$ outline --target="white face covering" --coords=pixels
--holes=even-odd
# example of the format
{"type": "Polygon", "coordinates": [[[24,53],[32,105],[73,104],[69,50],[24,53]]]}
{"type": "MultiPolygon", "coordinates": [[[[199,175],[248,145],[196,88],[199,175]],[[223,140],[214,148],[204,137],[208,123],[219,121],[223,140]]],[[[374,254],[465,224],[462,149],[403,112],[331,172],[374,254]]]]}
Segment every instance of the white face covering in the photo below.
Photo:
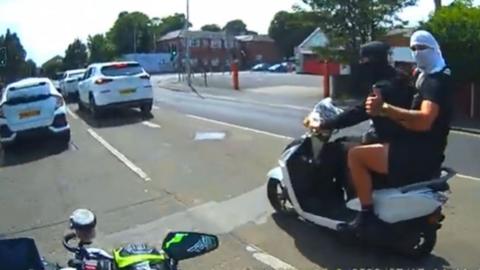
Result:
{"type": "Polygon", "coordinates": [[[426,31],[421,30],[415,32],[412,36],[410,42],[410,46],[419,45],[427,46],[428,48],[424,50],[413,51],[412,54],[416,62],[419,69],[423,72],[429,74],[441,71],[446,65],[441,52],[438,44],[434,37],[430,33],[426,31]]]}

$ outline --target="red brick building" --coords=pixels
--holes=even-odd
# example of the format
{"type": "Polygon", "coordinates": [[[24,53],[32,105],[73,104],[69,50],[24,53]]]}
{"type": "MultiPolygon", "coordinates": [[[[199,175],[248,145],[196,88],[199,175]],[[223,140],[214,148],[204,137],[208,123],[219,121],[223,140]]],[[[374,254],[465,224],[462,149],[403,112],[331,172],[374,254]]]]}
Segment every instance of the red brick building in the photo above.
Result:
{"type": "Polygon", "coordinates": [[[281,56],[279,51],[275,44],[273,39],[266,35],[243,35],[241,36],[236,36],[235,38],[240,47],[241,52],[243,57],[242,61],[246,67],[250,67],[258,63],[264,62],[272,64],[277,62],[281,60],[281,56]]]}
{"type": "Polygon", "coordinates": [[[191,63],[193,69],[199,71],[205,68],[208,70],[217,71],[228,69],[230,68],[230,64],[233,59],[238,59],[240,64],[241,68],[247,68],[256,63],[261,62],[276,62],[281,58],[273,40],[267,36],[259,35],[248,35],[235,37],[229,36],[224,32],[194,31],[189,31],[179,30],[171,32],[160,38],[157,42],[157,52],[170,52],[173,50],[177,50],[177,61],[180,66],[184,63],[185,55],[185,33],[187,33],[189,42],[191,63]]]}

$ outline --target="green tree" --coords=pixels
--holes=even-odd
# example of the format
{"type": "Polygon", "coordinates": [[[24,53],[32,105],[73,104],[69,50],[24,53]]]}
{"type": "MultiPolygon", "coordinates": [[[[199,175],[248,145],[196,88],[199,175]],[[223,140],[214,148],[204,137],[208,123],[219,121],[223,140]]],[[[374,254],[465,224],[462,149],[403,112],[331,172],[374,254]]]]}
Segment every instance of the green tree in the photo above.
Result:
{"type": "Polygon", "coordinates": [[[344,62],[355,63],[358,57],[358,52],[361,44],[377,38],[383,31],[387,27],[392,27],[397,24],[406,24],[396,14],[406,7],[411,6],[416,4],[417,0],[344,0],[340,5],[338,0],[301,0],[306,4],[321,18],[319,25],[329,39],[329,45],[324,49],[319,50],[320,53],[344,62]]]}
{"type": "Polygon", "coordinates": [[[46,62],[42,65],[42,76],[45,76],[53,79],[57,77],[56,74],[61,72],[63,69],[63,58],[60,56],[56,56],[46,62]]]}
{"type": "Polygon", "coordinates": [[[12,33],[8,28],[6,34],[1,36],[0,37],[0,47],[6,48],[6,53],[7,59],[5,67],[0,67],[0,77],[8,83],[12,82],[21,78],[23,74],[23,71],[25,62],[26,52],[21,43],[21,42],[16,33],[12,33]]]}
{"type": "Polygon", "coordinates": [[[151,52],[153,45],[153,34],[149,26],[151,22],[148,16],[140,12],[134,12],[130,13],[126,12],[121,12],[118,17],[113,26],[107,34],[107,37],[115,47],[116,51],[119,55],[130,53],[142,53],[151,52]]]}
{"type": "Polygon", "coordinates": [[[471,1],[460,1],[456,0],[449,6],[444,6],[439,10],[421,27],[431,32],[439,42],[444,56],[453,73],[456,80],[469,82],[470,81],[478,81],[478,75],[480,72],[480,52],[478,48],[480,48],[480,7],[473,7],[471,1]]]}
{"type": "Polygon", "coordinates": [[[64,69],[68,70],[70,69],[74,69],[83,68],[86,66],[87,62],[87,46],[78,39],[75,39],[73,43],[69,45],[65,53],[65,56],[63,60],[64,69]]]}
{"type": "Polygon", "coordinates": [[[315,30],[318,24],[316,23],[315,14],[304,12],[296,12],[290,13],[285,11],[281,11],[276,14],[271,22],[269,29],[269,36],[274,39],[278,47],[284,56],[289,57],[293,55],[294,49],[297,46],[315,30]]]}
{"type": "Polygon", "coordinates": [[[202,32],[203,31],[219,32],[223,30],[216,24],[208,24],[201,27],[202,32]]]}
{"type": "Polygon", "coordinates": [[[113,45],[103,34],[98,34],[93,36],[89,36],[87,43],[89,54],[89,58],[88,62],[90,63],[111,61],[115,56],[115,49],[113,45]]]}
{"type": "MultiPolygon", "coordinates": [[[[160,19],[160,21],[157,25],[157,27],[156,32],[158,36],[162,36],[172,31],[180,30],[184,28],[185,27],[186,19],[185,15],[180,13],[175,13],[174,15],[168,16],[160,19]]],[[[189,24],[190,28],[192,25],[190,22],[189,24]]]]}
{"type": "Polygon", "coordinates": [[[230,21],[223,27],[223,30],[227,32],[229,34],[234,36],[247,34],[247,25],[241,20],[238,19],[230,21]]]}
{"type": "Polygon", "coordinates": [[[31,59],[28,59],[24,64],[23,72],[23,76],[26,77],[35,77],[38,75],[37,72],[37,66],[35,62],[31,59]]]}

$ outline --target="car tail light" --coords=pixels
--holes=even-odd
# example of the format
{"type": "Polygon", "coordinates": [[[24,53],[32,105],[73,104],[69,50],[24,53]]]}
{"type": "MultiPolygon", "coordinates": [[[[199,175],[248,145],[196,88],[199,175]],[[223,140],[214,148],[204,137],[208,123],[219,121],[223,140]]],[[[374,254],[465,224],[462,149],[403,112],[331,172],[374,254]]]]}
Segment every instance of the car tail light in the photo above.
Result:
{"type": "Polygon", "coordinates": [[[104,78],[100,78],[96,80],[95,79],[95,84],[102,85],[100,84],[104,84],[114,81],[111,79],[104,78]]]}
{"type": "Polygon", "coordinates": [[[55,109],[59,109],[61,107],[65,104],[65,102],[63,98],[64,97],[59,96],[55,96],[56,100],[56,105],[55,109]]]}
{"type": "Polygon", "coordinates": [[[139,77],[142,79],[148,79],[146,80],[150,79],[150,76],[148,74],[146,74],[139,77]]]}
{"type": "Polygon", "coordinates": [[[118,64],[114,64],[113,67],[119,69],[124,68],[128,66],[128,64],[124,63],[120,63],[118,64]]]}

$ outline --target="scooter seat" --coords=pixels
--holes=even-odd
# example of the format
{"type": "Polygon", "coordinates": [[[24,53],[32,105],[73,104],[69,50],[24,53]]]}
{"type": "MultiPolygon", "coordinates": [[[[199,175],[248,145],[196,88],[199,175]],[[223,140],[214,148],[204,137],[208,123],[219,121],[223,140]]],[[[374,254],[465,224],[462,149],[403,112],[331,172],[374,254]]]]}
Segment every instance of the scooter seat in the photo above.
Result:
{"type": "Polygon", "coordinates": [[[457,174],[456,173],[453,169],[447,168],[442,168],[440,174],[439,172],[439,177],[436,178],[429,181],[420,182],[405,186],[399,189],[403,193],[405,193],[414,190],[422,189],[427,188],[431,189],[431,190],[440,192],[449,190],[449,185],[447,181],[457,174]]]}

